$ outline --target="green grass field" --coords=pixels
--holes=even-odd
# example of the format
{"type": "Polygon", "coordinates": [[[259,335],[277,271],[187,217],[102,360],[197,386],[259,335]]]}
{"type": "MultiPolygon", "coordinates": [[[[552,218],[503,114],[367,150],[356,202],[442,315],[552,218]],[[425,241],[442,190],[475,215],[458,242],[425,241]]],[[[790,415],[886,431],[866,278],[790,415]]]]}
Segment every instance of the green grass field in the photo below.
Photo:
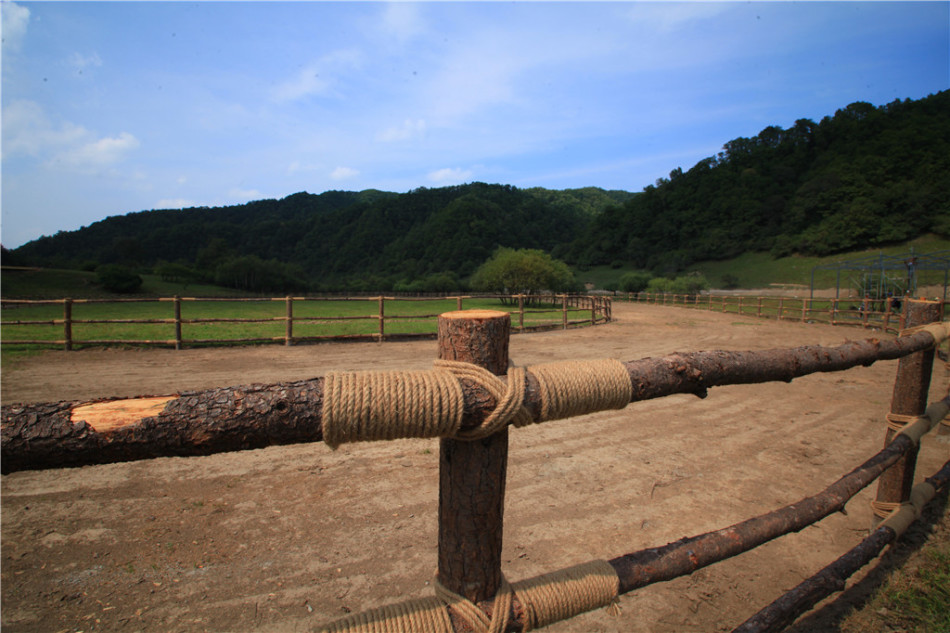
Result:
{"type": "MultiPolygon", "coordinates": [[[[712,288],[723,288],[723,278],[734,278],[738,288],[768,288],[773,284],[796,284],[808,287],[811,283],[812,270],[817,266],[824,266],[845,260],[882,254],[893,256],[906,255],[913,246],[917,253],[928,253],[950,249],[950,241],[929,235],[898,245],[825,257],[794,256],[775,259],[765,252],[744,254],[728,260],[697,262],[688,270],[701,272],[710,283],[712,288]]],[[[581,283],[593,283],[596,288],[604,288],[607,283],[617,283],[623,274],[633,269],[627,267],[615,269],[608,266],[598,266],[576,274],[581,283]]],[[[815,287],[822,289],[835,287],[835,271],[818,271],[815,277],[815,287]]],[[[938,275],[938,283],[943,283],[943,272],[938,275]]]]}
{"type": "MultiPolygon", "coordinates": [[[[167,300],[124,302],[87,302],[77,299],[71,306],[71,337],[74,349],[87,345],[132,345],[142,341],[173,346],[175,338],[174,302],[167,300]],[[134,323],[101,322],[118,320],[139,321],[134,323]]],[[[286,301],[282,298],[277,300],[229,301],[192,300],[184,299],[180,302],[182,342],[186,346],[218,344],[228,342],[283,341],[286,334],[286,301]],[[245,320],[240,322],[227,322],[231,319],[245,320]]],[[[377,298],[344,300],[298,299],[293,301],[293,339],[298,340],[328,337],[373,336],[380,333],[379,302],[377,298]]],[[[18,354],[31,353],[39,349],[62,348],[65,337],[65,311],[63,302],[45,304],[5,304],[2,310],[3,361],[15,359],[18,354]],[[50,341],[49,345],[33,343],[18,344],[17,341],[50,341]]],[[[436,334],[438,314],[458,309],[456,298],[425,300],[385,300],[383,331],[385,335],[436,334]]],[[[525,327],[561,324],[563,316],[560,304],[526,307],[523,322],[525,327]]],[[[463,309],[492,309],[512,312],[512,324],[516,329],[522,321],[517,305],[505,304],[494,298],[465,298],[462,305],[463,309]]],[[[590,319],[590,308],[571,308],[567,316],[570,321],[590,319]]]]}

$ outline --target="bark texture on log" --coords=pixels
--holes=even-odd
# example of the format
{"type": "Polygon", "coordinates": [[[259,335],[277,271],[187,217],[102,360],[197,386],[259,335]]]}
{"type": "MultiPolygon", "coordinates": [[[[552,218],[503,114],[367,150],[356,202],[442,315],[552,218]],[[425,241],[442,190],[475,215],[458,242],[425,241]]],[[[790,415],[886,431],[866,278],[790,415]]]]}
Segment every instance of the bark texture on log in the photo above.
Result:
{"type": "MultiPolygon", "coordinates": [[[[270,385],[252,385],[183,393],[173,397],[158,415],[141,418],[131,416],[117,422],[106,432],[72,416],[72,409],[90,404],[69,402],[3,406],[0,427],[0,466],[4,473],[20,470],[65,467],[168,456],[199,455],[276,445],[322,440],[322,378],[270,385]]],[[[928,331],[897,339],[856,341],[835,347],[812,346],[760,351],[714,351],[674,354],[659,358],[648,358],[625,363],[634,389],[632,402],[686,392],[703,398],[711,386],[786,381],[816,372],[838,371],[880,360],[890,360],[933,347],[935,339],[928,331]]],[[[496,404],[490,394],[467,380],[462,381],[465,403],[462,428],[474,428],[484,420],[496,404]]],[[[540,400],[537,380],[529,372],[524,403],[535,419],[540,418],[540,400]]]]}
{"type": "MultiPolygon", "coordinates": [[[[506,429],[480,440],[466,441],[444,438],[440,442],[440,467],[438,541],[438,579],[447,588],[473,602],[489,600],[495,596],[501,583],[501,555],[503,539],[503,516],[508,454],[508,433],[506,429]]],[[[498,376],[507,372],[510,329],[510,316],[507,312],[468,310],[441,314],[438,321],[439,359],[474,363],[498,376]]]]}
{"type": "Polygon", "coordinates": [[[609,561],[616,570],[620,579],[620,593],[625,593],[646,585],[688,574],[700,568],[749,550],[782,535],[800,530],[844,507],[848,500],[873,481],[889,466],[914,445],[908,436],[900,435],[886,448],[820,493],[766,514],[746,520],[724,529],[678,540],[665,546],[643,550],[616,558],[609,561]]]}
{"type": "MultiPolygon", "coordinates": [[[[838,559],[782,596],[770,605],[761,610],[735,629],[732,633],[771,633],[780,631],[790,625],[800,616],[820,601],[833,593],[844,590],[847,579],[879,555],[884,548],[899,537],[891,526],[883,525],[875,530],[858,545],[850,550],[838,559]]],[[[925,481],[938,490],[946,486],[950,480],[950,461],[936,473],[925,481]]]]}
{"type": "Polygon", "coordinates": [[[111,400],[77,403],[65,402],[3,407],[0,465],[3,472],[108,463],[166,456],[191,456],[321,440],[322,380],[308,380],[269,386],[253,385],[183,393],[170,397],[159,412],[127,411],[124,415],[115,411],[117,405],[138,400],[111,400]],[[84,419],[101,417],[96,411],[96,406],[114,410],[108,422],[84,419]],[[82,411],[92,414],[84,417],[82,411]]]}
{"type": "MultiPolygon", "coordinates": [[[[906,416],[919,416],[925,411],[931,380],[933,363],[937,346],[900,358],[890,408],[890,413],[906,416]]],[[[876,495],[876,501],[887,503],[899,503],[907,500],[914,482],[916,464],[918,451],[915,447],[881,477],[876,495]]],[[[905,327],[909,328],[924,325],[937,321],[941,318],[942,306],[940,302],[918,301],[906,301],[905,306],[905,327]]],[[[897,432],[887,427],[884,442],[885,447],[897,432]]]]}

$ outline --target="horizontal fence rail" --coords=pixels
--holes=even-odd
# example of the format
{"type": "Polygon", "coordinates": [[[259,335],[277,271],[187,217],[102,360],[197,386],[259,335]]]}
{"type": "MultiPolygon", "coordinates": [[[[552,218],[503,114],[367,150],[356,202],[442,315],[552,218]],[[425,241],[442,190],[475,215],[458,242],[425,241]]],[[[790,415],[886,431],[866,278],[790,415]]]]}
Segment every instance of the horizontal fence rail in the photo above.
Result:
{"type": "Polygon", "coordinates": [[[549,294],[545,295],[468,295],[429,297],[344,297],[210,298],[185,297],[117,299],[3,300],[3,335],[0,344],[54,346],[68,351],[83,345],[155,345],[181,349],[188,346],[223,344],[280,343],[289,346],[299,343],[331,341],[381,341],[436,337],[436,317],[453,306],[458,310],[473,304],[481,306],[487,302],[506,307],[519,332],[532,332],[606,323],[611,320],[611,301],[609,297],[549,294]],[[76,313],[86,310],[114,306],[116,310],[127,304],[154,304],[149,311],[167,313],[165,317],[134,318],[90,317],[76,313]],[[61,313],[47,318],[10,318],[20,311],[43,307],[63,306],[61,313]],[[263,316],[194,316],[207,312],[217,313],[221,310],[208,307],[237,303],[234,312],[260,312],[263,316]],[[226,336],[220,332],[250,324],[259,326],[255,336],[242,335],[226,336]],[[95,326],[127,326],[127,336],[94,336],[105,329],[95,326]],[[338,314],[344,301],[356,314],[338,314]],[[142,326],[159,326],[148,329],[154,336],[142,338],[142,326]],[[427,304],[432,305],[432,310],[419,309],[427,304]],[[28,331],[26,336],[18,336],[21,329],[28,331]],[[171,308],[161,309],[162,304],[170,304],[171,308]],[[283,309],[273,307],[282,304],[283,309]]]}
{"type": "MultiPolygon", "coordinates": [[[[99,463],[168,455],[203,454],[277,444],[323,440],[333,447],[341,442],[440,436],[439,567],[435,595],[354,615],[320,631],[528,631],[614,602],[618,596],[649,584],[681,576],[807,526],[843,508],[848,500],[876,479],[895,473],[901,481],[913,481],[917,446],[950,412],[950,395],[924,409],[935,348],[950,337],[950,323],[935,322],[938,306],[922,302],[906,315],[910,327],[894,340],[853,341],[837,347],[815,346],[748,352],[699,352],[626,362],[611,360],[549,363],[521,368],[508,366],[509,313],[472,309],[439,316],[439,360],[429,372],[333,372],[322,378],[290,383],[224,388],[161,397],[3,406],[0,463],[4,471],[99,463]],[[508,585],[500,573],[501,513],[489,517],[464,504],[487,510],[503,506],[508,424],[520,426],[626,406],[630,402],[679,393],[705,396],[709,387],[783,380],[900,358],[884,449],[816,495],[726,528],[606,560],[598,560],[508,585]],[[479,526],[457,520],[462,516],[479,517],[479,526]]],[[[877,551],[900,535],[947,480],[946,466],[922,487],[899,489],[894,499],[882,480],[878,492],[888,503],[885,520],[856,555],[850,553],[736,629],[744,631],[778,631],[858,569],[853,560],[877,551]]]]}
{"type": "Polygon", "coordinates": [[[612,298],[618,301],[685,307],[769,319],[861,327],[866,329],[873,328],[896,334],[904,328],[902,313],[903,300],[890,298],[885,300],[832,298],[828,299],[804,298],[777,296],[743,296],[739,295],[648,293],[616,293],[612,298]]]}

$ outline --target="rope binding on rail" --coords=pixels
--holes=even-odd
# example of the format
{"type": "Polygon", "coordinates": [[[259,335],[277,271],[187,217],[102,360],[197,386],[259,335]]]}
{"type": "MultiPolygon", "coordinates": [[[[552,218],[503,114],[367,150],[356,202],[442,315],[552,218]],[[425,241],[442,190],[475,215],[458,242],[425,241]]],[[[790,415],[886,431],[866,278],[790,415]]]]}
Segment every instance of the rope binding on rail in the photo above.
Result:
{"type": "Polygon", "coordinates": [[[524,614],[524,632],[530,631],[585,612],[604,607],[612,614],[618,613],[619,579],[613,567],[606,560],[594,560],[585,563],[511,584],[504,577],[494,600],[490,617],[471,601],[449,590],[436,581],[434,596],[405,601],[349,616],[320,629],[321,633],[454,633],[448,610],[458,615],[477,633],[502,633],[508,627],[513,599],[520,601],[524,614]]]}
{"type": "Polygon", "coordinates": [[[541,411],[538,422],[565,418],[608,409],[619,409],[628,405],[634,392],[625,364],[615,359],[583,361],[564,361],[532,366],[508,368],[507,381],[474,364],[441,360],[435,361],[434,370],[330,372],[324,378],[322,422],[324,442],[334,448],[346,442],[384,440],[400,438],[450,437],[462,440],[475,440],[494,434],[509,425],[524,426],[535,422],[524,403],[528,372],[538,380],[541,411]],[[495,408],[478,427],[461,429],[464,406],[462,380],[471,381],[490,393],[496,403],[495,408]]]}

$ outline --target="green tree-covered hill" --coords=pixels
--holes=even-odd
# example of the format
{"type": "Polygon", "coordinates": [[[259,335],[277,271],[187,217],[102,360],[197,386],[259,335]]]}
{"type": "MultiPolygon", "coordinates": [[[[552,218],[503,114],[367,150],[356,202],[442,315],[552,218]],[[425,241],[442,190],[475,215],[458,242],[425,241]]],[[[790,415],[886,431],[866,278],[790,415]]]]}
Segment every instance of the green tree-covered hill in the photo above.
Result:
{"type": "Polygon", "coordinates": [[[191,267],[205,279],[234,276],[235,270],[276,262],[288,265],[280,275],[303,278],[314,290],[356,286],[386,289],[401,281],[410,281],[446,271],[458,277],[468,276],[500,246],[549,250],[577,235],[605,207],[625,201],[633,194],[592,188],[556,191],[476,183],[434,189],[420,188],[402,195],[372,190],[360,192],[330,191],[318,195],[300,192],[279,200],[264,200],[228,207],[146,211],[108,218],[81,229],[40,238],[10,253],[17,263],[60,268],[92,268],[102,264],[120,264],[147,270],[168,261],[191,267]]]}
{"type": "Polygon", "coordinates": [[[895,101],[879,108],[859,101],[817,122],[800,118],[789,130],[770,125],[754,138],[739,138],[725,143],[722,153],[701,161],[687,171],[677,168],[623,205],[610,208],[591,223],[586,232],[561,253],[571,262],[590,265],[618,262],[662,272],[681,270],[695,261],[725,259],[746,252],[771,251],[776,257],[790,254],[823,255],[900,242],[928,232],[950,237],[950,90],[916,101],[895,101]]]}
{"type": "Polygon", "coordinates": [[[179,276],[190,270],[201,279],[233,284],[235,279],[277,278],[281,289],[335,290],[340,288],[386,290],[418,280],[439,277],[443,284],[468,277],[500,247],[543,250],[580,268],[599,265],[648,269],[661,274],[683,270],[695,262],[727,259],[746,252],[770,252],[777,257],[797,253],[820,256],[901,242],[929,232],[950,238],[950,90],[918,100],[898,100],[880,107],[858,101],[817,122],[800,118],[790,129],[769,126],[754,137],[729,140],[717,156],[704,159],[686,171],[680,168],[637,194],[591,187],[561,191],[479,183],[398,193],[380,191],[307,193],[227,207],[145,211],[111,217],[75,231],[62,232],[30,242],[4,256],[21,265],[92,269],[101,264],[122,264],[141,271],[161,268],[163,275],[179,276]]]}

